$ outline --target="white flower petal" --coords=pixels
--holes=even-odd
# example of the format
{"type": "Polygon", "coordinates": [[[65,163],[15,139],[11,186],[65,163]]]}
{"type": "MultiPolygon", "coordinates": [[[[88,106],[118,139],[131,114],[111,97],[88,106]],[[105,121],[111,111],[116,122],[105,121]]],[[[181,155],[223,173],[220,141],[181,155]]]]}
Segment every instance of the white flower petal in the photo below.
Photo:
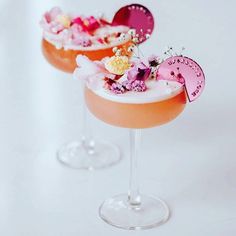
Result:
{"type": "Polygon", "coordinates": [[[83,78],[81,79],[86,79],[86,77],[92,76],[97,73],[100,72],[100,68],[97,66],[95,62],[91,61],[88,57],[82,55],[78,55],[80,56],[77,56],[76,60],[78,67],[75,71],[75,77],[79,78],[77,79],[83,78]]]}
{"type": "Polygon", "coordinates": [[[103,87],[104,83],[103,78],[104,78],[104,74],[102,73],[98,73],[100,74],[97,74],[93,76],[87,78],[87,84],[88,88],[92,89],[93,90],[97,90],[103,87]]]}

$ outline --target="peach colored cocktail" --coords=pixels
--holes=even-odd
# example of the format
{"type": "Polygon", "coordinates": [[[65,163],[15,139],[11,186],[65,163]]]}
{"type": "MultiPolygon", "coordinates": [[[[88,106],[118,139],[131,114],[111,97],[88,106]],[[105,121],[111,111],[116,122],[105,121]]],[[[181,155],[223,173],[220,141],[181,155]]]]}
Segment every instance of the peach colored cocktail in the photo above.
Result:
{"type": "MultiPolygon", "coordinates": [[[[171,121],[175,118],[184,110],[187,100],[183,84],[178,81],[161,79],[158,75],[158,68],[162,60],[158,57],[152,56],[147,60],[135,59],[137,60],[130,59],[116,47],[114,56],[105,58],[101,61],[92,61],[84,56],[78,56],[77,61],[80,66],[75,70],[75,76],[86,81],[86,86],[84,91],[86,104],[89,110],[99,119],[111,125],[130,129],[131,145],[131,170],[130,189],[128,194],[122,194],[106,200],[101,206],[99,211],[101,218],[111,225],[126,229],[143,229],[153,227],[165,222],[169,216],[169,211],[167,205],[159,199],[154,199],[139,193],[136,168],[137,164],[136,158],[139,153],[140,130],[144,128],[148,128],[161,125],[171,121]]],[[[131,47],[131,52],[136,46],[131,47]]],[[[134,37],[133,42],[136,41],[134,37]]]]}
{"type": "Polygon", "coordinates": [[[157,101],[147,102],[133,103],[126,101],[120,102],[114,99],[110,99],[100,95],[86,87],[85,92],[86,103],[90,111],[99,119],[109,124],[116,126],[127,128],[133,128],[137,129],[142,128],[148,128],[161,125],[166,123],[172,120],[178,116],[184,109],[186,102],[186,97],[185,92],[182,87],[178,89],[175,94],[166,97],[161,100],[157,99],[157,101]]]}
{"type": "MultiPolygon", "coordinates": [[[[56,46],[44,39],[42,41],[42,50],[45,57],[49,63],[58,69],[59,69],[65,72],[72,73],[75,69],[77,65],[76,62],[76,57],[79,55],[84,55],[88,57],[92,60],[99,60],[105,57],[105,56],[109,56],[113,55],[112,48],[114,47],[103,48],[105,49],[82,50],[62,49],[64,48],[57,49],[56,46]]],[[[130,41],[123,43],[117,46],[120,48],[128,48],[130,45],[130,41]]]]}
{"type": "MultiPolygon", "coordinates": [[[[130,129],[130,186],[128,194],[121,194],[108,199],[100,206],[99,211],[100,217],[106,222],[114,226],[125,229],[132,230],[148,229],[164,223],[169,219],[169,209],[165,202],[160,199],[154,198],[146,195],[140,194],[139,190],[137,164],[137,159],[141,151],[140,147],[141,131],[143,129],[161,125],[171,121],[179,115],[184,109],[188,99],[191,102],[197,99],[204,88],[205,82],[204,73],[198,64],[191,59],[182,55],[183,47],[181,53],[174,52],[172,47],[169,47],[165,53],[169,57],[163,60],[156,56],[152,56],[147,59],[143,58],[138,47],[139,34],[131,34],[131,38],[133,43],[126,51],[133,52],[134,57],[130,58],[125,52],[117,48],[113,48],[114,56],[108,56],[100,61],[91,61],[87,56],[77,56],[77,62],[79,67],[75,70],[75,77],[82,79],[86,82],[84,93],[87,106],[92,113],[99,119],[111,125],[130,129]]],[[[146,151],[145,160],[148,158],[149,152],[146,151]]],[[[138,6],[138,10],[142,12],[142,8],[138,6]]],[[[129,8],[136,9],[136,5],[129,8]]]]}
{"type": "Polygon", "coordinates": [[[123,52],[116,48],[114,49],[115,55],[111,57],[107,57],[100,61],[92,61],[84,56],[78,56],[77,61],[80,66],[75,71],[75,76],[86,81],[86,86],[84,91],[86,104],[91,112],[99,119],[111,125],[130,129],[130,157],[131,161],[130,170],[130,188],[127,194],[120,194],[104,201],[99,210],[99,214],[104,221],[114,226],[125,229],[145,229],[157,226],[167,221],[169,216],[169,210],[167,205],[160,199],[140,194],[138,185],[137,158],[140,153],[140,147],[141,129],[162,125],[174,119],[184,110],[187,100],[194,101],[201,93],[204,87],[205,81],[203,72],[199,65],[191,59],[175,53],[172,48],[168,48],[166,54],[170,54],[169,58],[163,60],[156,56],[152,56],[147,59],[141,57],[139,47],[135,44],[137,35],[131,38],[134,44],[129,50],[134,52],[134,58],[130,58],[123,52]]]}
{"type": "MultiPolygon", "coordinates": [[[[118,11],[118,16],[114,17],[111,24],[102,17],[91,16],[87,17],[80,15],[66,14],[59,7],[55,7],[44,14],[40,23],[43,30],[42,47],[43,54],[49,63],[55,67],[65,72],[72,73],[78,64],[75,58],[79,55],[87,56],[90,60],[100,60],[105,57],[112,56],[114,47],[118,50],[122,50],[129,58],[132,54],[132,50],[127,50],[132,44],[131,35],[126,33],[130,31],[130,26],[119,22],[119,19],[127,14],[118,11]]],[[[118,148],[109,142],[101,139],[95,140],[90,131],[90,127],[87,123],[86,114],[86,110],[84,102],[82,100],[83,110],[81,115],[83,118],[83,134],[80,140],[69,143],[60,148],[57,156],[59,161],[65,165],[73,168],[86,169],[90,170],[103,168],[117,163],[120,159],[120,153],[118,148]]],[[[150,23],[154,21],[149,11],[149,20],[143,23],[144,28],[149,28],[150,23]]],[[[135,11],[139,11],[144,16],[148,10],[144,11],[144,7],[140,5],[141,12],[135,5],[135,11]]],[[[127,9],[131,6],[127,6],[120,9],[127,9]]],[[[149,33],[152,33],[152,28],[150,28],[149,33]]]]}

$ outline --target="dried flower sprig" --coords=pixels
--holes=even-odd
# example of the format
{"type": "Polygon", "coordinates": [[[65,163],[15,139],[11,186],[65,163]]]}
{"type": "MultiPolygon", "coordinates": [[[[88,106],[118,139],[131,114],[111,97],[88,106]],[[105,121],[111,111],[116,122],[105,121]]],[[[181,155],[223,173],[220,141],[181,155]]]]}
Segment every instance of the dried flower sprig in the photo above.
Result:
{"type": "Polygon", "coordinates": [[[180,51],[178,52],[174,50],[172,46],[167,46],[164,52],[164,56],[165,55],[169,57],[178,56],[183,56],[183,52],[185,49],[185,47],[182,47],[180,51]]]}
{"type": "MultiPolygon", "coordinates": [[[[157,78],[157,67],[161,64],[163,60],[158,57],[153,55],[149,57],[147,61],[143,59],[144,57],[139,47],[139,43],[144,39],[140,35],[136,33],[136,30],[132,29],[126,34],[122,33],[120,36],[120,41],[124,41],[130,38],[131,44],[126,50],[126,47],[114,47],[113,50],[114,56],[107,59],[105,63],[105,68],[111,73],[116,75],[115,79],[105,79],[105,87],[111,91],[117,94],[121,94],[127,91],[144,92],[147,88],[146,84],[146,80],[150,78],[155,79],[157,78]],[[130,56],[137,60],[131,64],[128,63],[130,56]]],[[[151,37],[147,33],[145,36],[146,38],[151,37]]],[[[140,31],[142,35],[143,31],[140,31]]]]}
{"type": "MultiPolygon", "coordinates": [[[[86,64],[91,64],[95,63],[95,67],[94,72],[96,71],[96,75],[103,76],[103,81],[105,82],[103,85],[105,88],[115,94],[122,94],[128,91],[139,92],[145,92],[148,88],[146,82],[151,79],[154,80],[159,80],[158,71],[159,66],[163,61],[163,59],[155,55],[151,55],[148,59],[144,59],[144,57],[139,55],[141,54],[139,47],[139,35],[137,35],[135,30],[131,30],[126,34],[121,34],[120,39],[125,41],[128,39],[132,42],[128,49],[125,43],[124,46],[117,46],[112,49],[114,56],[108,57],[99,62],[90,62],[86,64]]],[[[177,81],[180,83],[184,83],[183,79],[180,72],[176,74],[174,73],[172,74],[173,80],[177,81]]],[[[164,54],[170,56],[178,55],[177,54],[172,47],[168,47],[164,54]]],[[[89,59],[81,58],[79,62],[88,60],[89,59]]],[[[77,72],[80,72],[80,76],[82,74],[81,70],[77,68],[77,72]]],[[[184,48],[182,48],[181,55],[184,48]]]]}
{"type": "Polygon", "coordinates": [[[146,39],[150,38],[150,34],[143,34],[143,32],[141,29],[141,35],[136,33],[136,30],[134,29],[130,29],[127,34],[123,33],[120,35],[119,39],[121,42],[125,40],[127,40],[127,38],[130,38],[131,44],[128,48],[128,49],[123,48],[121,51],[116,48],[114,48],[116,55],[125,55],[130,56],[131,52],[132,53],[134,58],[140,59],[141,55],[143,58],[143,54],[139,47],[140,42],[142,42],[144,38],[146,39]]]}

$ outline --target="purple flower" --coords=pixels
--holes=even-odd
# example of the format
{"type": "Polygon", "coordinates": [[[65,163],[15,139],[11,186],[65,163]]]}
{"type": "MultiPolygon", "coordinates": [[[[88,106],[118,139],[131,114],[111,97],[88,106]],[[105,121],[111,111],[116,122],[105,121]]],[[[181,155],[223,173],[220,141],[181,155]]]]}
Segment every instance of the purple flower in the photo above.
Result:
{"type": "Polygon", "coordinates": [[[159,57],[155,55],[151,55],[148,59],[148,62],[151,67],[158,67],[156,66],[160,65],[160,58],[159,57]]]}
{"type": "Polygon", "coordinates": [[[120,83],[114,80],[115,79],[106,78],[105,81],[105,85],[104,87],[109,90],[116,94],[122,94],[126,92],[126,88],[120,83]]]}
{"type": "Polygon", "coordinates": [[[122,94],[126,91],[124,87],[122,86],[123,85],[117,82],[115,82],[111,84],[113,85],[110,86],[110,90],[116,94],[122,94]]]}
{"type": "Polygon", "coordinates": [[[142,92],[146,91],[147,88],[145,82],[141,80],[135,80],[132,84],[132,91],[138,92],[142,92]]]}
{"type": "Polygon", "coordinates": [[[151,73],[151,68],[146,66],[143,62],[139,62],[139,63],[134,64],[134,66],[128,70],[127,75],[127,80],[125,80],[122,84],[125,89],[129,91],[142,92],[146,91],[147,88],[145,82],[149,77],[151,73]]]}
{"type": "Polygon", "coordinates": [[[147,80],[151,72],[151,68],[147,67],[144,63],[140,62],[141,63],[136,64],[130,69],[128,70],[127,75],[128,80],[131,81],[139,80],[143,81],[147,80]]]}
{"type": "Polygon", "coordinates": [[[146,91],[147,87],[146,86],[145,81],[139,80],[131,81],[127,80],[122,83],[122,84],[125,89],[129,91],[142,92],[146,91]]]}
{"type": "Polygon", "coordinates": [[[132,89],[132,82],[134,81],[127,80],[122,83],[122,85],[127,89],[125,90],[131,91],[132,89]]]}

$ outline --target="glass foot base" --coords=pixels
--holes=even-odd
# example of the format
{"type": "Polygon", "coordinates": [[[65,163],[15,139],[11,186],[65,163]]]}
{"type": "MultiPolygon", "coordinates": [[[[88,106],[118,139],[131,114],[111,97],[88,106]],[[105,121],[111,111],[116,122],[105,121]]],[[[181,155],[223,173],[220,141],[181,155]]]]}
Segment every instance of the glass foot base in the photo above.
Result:
{"type": "Polygon", "coordinates": [[[92,141],[88,142],[83,141],[77,142],[70,143],[64,146],[58,151],[57,155],[57,159],[63,164],[68,167],[77,169],[81,169],[92,170],[104,168],[111,166],[115,164],[121,160],[120,152],[118,147],[108,142],[102,141],[92,141]]]}
{"type": "Polygon", "coordinates": [[[136,230],[147,229],[155,227],[160,225],[164,223],[168,220],[169,216],[169,209],[167,205],[162,200],[143,195],[141,195],[141,205],[137,206],[133,206],[129,204],[127,194],[122,194],[109,199],[104,202],[101,206],[99,210],[100,217],[106,222],[111,225],[116,227],[121,228],[128,230],[136,230]]]}

